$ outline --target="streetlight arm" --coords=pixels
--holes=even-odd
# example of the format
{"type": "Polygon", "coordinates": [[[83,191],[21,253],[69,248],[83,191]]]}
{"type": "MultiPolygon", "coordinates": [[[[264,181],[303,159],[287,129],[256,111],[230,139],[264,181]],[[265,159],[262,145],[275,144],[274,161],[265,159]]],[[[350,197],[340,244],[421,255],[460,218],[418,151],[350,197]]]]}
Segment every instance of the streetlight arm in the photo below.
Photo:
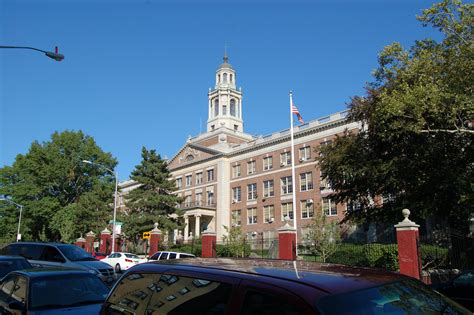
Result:
{"type": "Polygon", "coordinates": [[[98,167],[102,168],[106,170],[111,173],[115,178],[117,173],[112,170],[101,164],[97,163],[87,160],[83,160],[80,162],[84,163],[97,166],[98,167]]]}
{"type": "Polygon", "coordinates": [[[64,55],[57,52],[57,46],[56,48],[56,52],[47,51],[32,47],[24,46],[0,46],[0,48],[7,49],[25,49],[38,51],[43,53],[50,58],[51,58],[57,61],[61,61],[64,59],[64,55]]]}

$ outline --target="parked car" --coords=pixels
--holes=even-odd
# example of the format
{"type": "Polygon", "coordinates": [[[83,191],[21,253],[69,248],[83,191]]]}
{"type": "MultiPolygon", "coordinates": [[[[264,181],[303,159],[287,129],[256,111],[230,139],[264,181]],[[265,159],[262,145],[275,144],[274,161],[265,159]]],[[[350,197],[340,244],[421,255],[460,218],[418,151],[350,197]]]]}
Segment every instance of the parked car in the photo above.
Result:
{"type": "Polygon", "coordinates": [[[108,296],[101,310],[101,315],[124,314],[244,314],[268,315],[331,314],[469,314],[466,309],[416,280],[399,274],[365,268],[353,268],[345,266],[299,261],[232,259],[196,259],[170,260],[163,262],[150,262],[137,265],[128,270],[114,286],[108,296]]]}
{"type": "Polygon", "coordinates": [[[93,251],[92,256],[98,260],[100,260],[104,259],[107,255],[106,253],[98,252],[94,252],[93,251]]]}
{"type": "Polygon", "coordinates": [[[166,260],[177,259],[190,258],[194,258],[197,256],[187,253],[174,252],[164,251],[159,251],[149,257],[148,260],[166,260]]]}
{"type": "Polygon", "coordinates": [[[144,259],[139,258],[137,255],[129,253],[119,252],[114,252],[105,258],[101,260],[102,262],[106,263],[115,268],[115,272],[120,272],[124,270],[126,270],[135,265],[139,263],[146,262],[146,260],[144,259]]]}
{"type": "Polygon", "coordinates": [[[19,242],[10,244],[0,250],[0,254],[7,255],[17,255],[25,257],[34,267],[68,267],[84,269],[94,274],[107,283],[112,283],[116,278],[114,270],[107,264],[97,260],[84,250],[78,246],[70,244],[54,243],[24,242],[19,242]]]}
{"type": "Polygon", "coordinates": [[[18,256],[0,256],[0,279],[10,272],[12,271],[26,269],[32,268],[32,266],[24,257],[18,256]]]}
{"type": "Polygon", "coordinates": [[[0,284],[0,314],[28,314],[32,315],[37,314],[66,314],[70,315],[79,314],[97,314],[109,291],[108,287],[99,279],[87,271],[67,268],[38,268],[29,270],[13,271],[3,278],[0,284]]]}
{"type": "Polygon", "coordinates": [[[464,271],[448,282],[432,285],[432,288],[462,305],[469,309],[470,311],[474,312],[474,270],[467,270],[464,271]]]}

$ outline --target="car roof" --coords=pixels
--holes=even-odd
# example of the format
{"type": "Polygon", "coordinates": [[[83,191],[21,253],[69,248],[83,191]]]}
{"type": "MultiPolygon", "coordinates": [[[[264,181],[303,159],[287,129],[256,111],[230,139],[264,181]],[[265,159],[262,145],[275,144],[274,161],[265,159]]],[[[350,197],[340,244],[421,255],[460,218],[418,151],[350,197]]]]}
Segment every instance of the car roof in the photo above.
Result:
{"type": "Polygon", "coordinates": [[[265,277],[269,279],[273,278],[286,280],[300,283],[311,286],[323,291],[330,293],[339,293],[377,286],[387,283],[401,280],[407,278],[399,274],[388,272],[384,270],[365,268],[358,268],[340,265],[300,261],[271,260],[263,259],[240,259],[218,258],[192,258],[184,260],[180,260],[156,261],[134,266],[129,272],[162,272],[173,269],[201,272],[231,276],[233,274],[241,278],[246,275],[253,276],[257,275],[265,277]]]}
{"type": "Polygon", "coordinates": [[[43,245],[47,245],[60,246],[58,245],[65,246],[77,246],[73,244],[72,244],[56,242],[15,242],[17,243],[12,243],[6,246],[13,246],[32,245],[39,245],[37,246],[43,245]]]}
{"type": "Polygon", "coordinates": [[[38,278],[54,276],[59,276],[67,274],[68,275],[93,275],[89,272],[85,270],[72,268],[62,267],[53,267],[49,268],[36,268],[20,270],[13,271],[13,272],[24,276],[30,278],[38,278]]]}

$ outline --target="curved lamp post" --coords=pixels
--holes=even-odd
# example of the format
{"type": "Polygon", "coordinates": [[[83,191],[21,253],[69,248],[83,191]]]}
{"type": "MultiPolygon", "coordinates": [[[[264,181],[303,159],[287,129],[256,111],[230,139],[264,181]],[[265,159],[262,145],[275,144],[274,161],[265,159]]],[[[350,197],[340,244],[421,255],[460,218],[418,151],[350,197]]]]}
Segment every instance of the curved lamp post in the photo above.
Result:
{"type": "Polygon", "coordinates": [[[0,46],[0,48],[5,49],[25,49],[38,51],[43,53],[48,57],[57,61],[61,61],[64,59],[64,55],[58,53],[58,47],[55,47],[55,52],[47,51],[39,49],[33,47],[19,46],[0,46]]]}
{"type": "Polygon", "coordinates": [[[17,203],[16,203],[9,199],[2,197],[1,199],[0,197],[0,201],[5,201],[16,206],[16,207],[20,209],[18,224],[17,234],[16,241],[18,243],[21,238],[20,230],[21,222],[22,212],[23,206],[17,203]]]}
{"type": "Polygon", "coordinates": [[[106,170],[112,174],[115,178],[115,189],[114,204],[113,221],[112,242],[112,254],[115,250],[115,246],[116,226],[116,214],[118,195],[117,197],[118,189],[118,173],[108,168],[103,165],[87,160],[82,160],[82,163],[84,163],[97,166],[106,170]]]}

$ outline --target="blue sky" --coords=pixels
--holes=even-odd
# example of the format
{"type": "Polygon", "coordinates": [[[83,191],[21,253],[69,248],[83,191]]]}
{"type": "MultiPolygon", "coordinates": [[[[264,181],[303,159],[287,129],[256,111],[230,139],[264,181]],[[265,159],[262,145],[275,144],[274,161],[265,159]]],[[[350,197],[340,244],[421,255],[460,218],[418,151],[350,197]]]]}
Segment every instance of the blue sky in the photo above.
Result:
{"type": "Polygon", "coordinates": [[[416,40],[428,37],[439,38],[437,30],[422,27],[415,16],[436,1],[386,0],[359,1],[353,0],[311,1],[295,0],[190,1],[126,0],[109,1],[71,0],[1,0],[0,5],[0,45],[31,46],[51,51],[57,45],[66,58],[63,62],[57,62],[31,51],[0,49],[0,144],[1,166],[12,164],[16,155],[26,153],[33,141],[47,141],[54,131],[81,130],[94,138],[100,147],[118,159],[118,172],[121,180],[125,180],[140,161],[141,146],[155,149],[163,156],[172,157],[184,143],[189,135],[196,135],[206,128],[208,87],[214,87],[214,73],[220,63],[226,44],[231,63],[237,71],[237,83],[243,90],[244,131],[253,134],[265,134],[288,128],[288,91],[293,89],[295,102],[306,121],[345,109],[352,96],[364,94],[364,84],[372,80],[371,73],[377,65],[377,55],[384,46],[398,40],[407,48],[416,40]]]}

